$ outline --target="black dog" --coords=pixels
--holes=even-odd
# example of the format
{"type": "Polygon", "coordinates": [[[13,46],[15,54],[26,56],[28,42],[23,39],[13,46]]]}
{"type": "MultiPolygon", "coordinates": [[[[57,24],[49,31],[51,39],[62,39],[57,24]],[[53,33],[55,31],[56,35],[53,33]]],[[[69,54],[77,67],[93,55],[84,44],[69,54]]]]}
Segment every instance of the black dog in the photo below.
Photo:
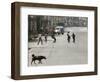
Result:
{"type": "Polygon", "coordinates": [[[38,60],[39,62],[38,63],[42,64],[42,59],[46,59],[46,57],[44,56],[36,56],[33,54],[32,53],[32,58],[31,65],[34,60],[34,64],[36,64],[35,61],[38,60]]]}

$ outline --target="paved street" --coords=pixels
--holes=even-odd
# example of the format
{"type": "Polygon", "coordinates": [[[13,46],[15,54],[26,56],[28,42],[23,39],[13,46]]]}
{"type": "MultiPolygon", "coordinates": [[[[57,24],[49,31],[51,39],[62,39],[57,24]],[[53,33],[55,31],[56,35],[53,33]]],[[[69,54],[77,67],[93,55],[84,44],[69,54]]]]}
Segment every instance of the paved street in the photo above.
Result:
{"type": "Polygon", "coordinates": [[[28,66],[45,66],[54,65],[69,65],[82,64],[86,64],[88,60],[86,59],[88,59],[87,50],[87,32],[75,32],[76,36],[76,42],[74,43],[72,42],[72,38],[70,43],[67,42],[67,33],[66,33],[63,35],[56,36],[57,41],[55,42],[57,43],[53,43],[53,40],[49,35],[48,40],[46,44],[44,40],[43,43],[43,45],[41,45],[41,42],[38,46],[37,43],[38,42],[29,42],[28,47],[29,45],[29,49],[30,47],[28,54],[29,52],[28,59],[28,66]],[[42,64],[38,64],[38,60],[37,62],[36,60],[37,65],[36,63],[35,65],[33,61],[32,65],[31,64],[32,56],[32,54],[36,54],[34,55],[39,56],[41,55],[46,57],[47,58],[46,60],[42,60],[42,64]]]}

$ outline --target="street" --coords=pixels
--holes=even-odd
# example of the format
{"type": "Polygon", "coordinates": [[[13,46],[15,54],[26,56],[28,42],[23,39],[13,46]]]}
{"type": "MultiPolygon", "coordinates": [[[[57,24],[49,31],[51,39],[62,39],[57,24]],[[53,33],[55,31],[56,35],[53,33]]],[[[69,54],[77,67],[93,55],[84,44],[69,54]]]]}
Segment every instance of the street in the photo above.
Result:
{"type": "Polygon", "coordinates": [[[57,35],[56,38],[57,39],[55,44],[54,42],[53,44],[53,40],[49,35],[48,38],[47,44],[44,40],[43,42],[43,45],[41,45],[41,42],[38,46],[37,43],[38,42],[29,42],[28,44],[28,48],[30,48],[28,52],[28,66],[49,66],[60,65],[71,65],[84,64],[88,63],[88,49],[87,45],[88,47],[87,40],[87,32],[74,32],[76,36],[76,40],[74,44],[72,41],[72,37],[71,40],[71,41],[72,42],[68,43],[67,38],[67,33],[64,33],[64,35],[57,35]],[[38,64],[38,62],[36,59],[36,63],[35,65],[33,61],[32,65],[31,64],[32,58],[32,54],[35,54],[35,56],[44,56],[48,59],[44,60],[43,58],[42,63],[43,64],[38,64]]]}

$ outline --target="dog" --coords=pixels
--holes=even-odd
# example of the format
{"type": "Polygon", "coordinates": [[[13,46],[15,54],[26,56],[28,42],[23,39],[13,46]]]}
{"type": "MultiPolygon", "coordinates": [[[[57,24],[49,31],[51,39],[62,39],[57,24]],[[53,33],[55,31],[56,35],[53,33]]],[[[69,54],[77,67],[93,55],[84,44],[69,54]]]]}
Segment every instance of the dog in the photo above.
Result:
{"type": "Polygon", "coordinates": [[[39,61],[38,64],[42,64],[42,60],[45,59],[46,61],[46,57],[44,56],[36,56],[33,54],[32,53],[32,57],[31,66],[34,60],[34,65],[35,64],[37,63],[35,61],[38,60],[39,61]]]}

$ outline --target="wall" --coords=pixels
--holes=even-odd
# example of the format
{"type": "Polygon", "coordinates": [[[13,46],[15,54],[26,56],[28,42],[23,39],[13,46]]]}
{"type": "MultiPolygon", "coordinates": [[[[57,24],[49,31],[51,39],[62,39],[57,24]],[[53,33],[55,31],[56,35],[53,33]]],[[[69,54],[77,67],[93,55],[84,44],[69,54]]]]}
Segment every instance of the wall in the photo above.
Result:
{"type": "MultiPolygon", "coordinates": [[[[11,67],[10,69],[11,62],[11,58],[10,60],[11,56],[11,2],[14,2],[15,0],[1,0],[0,5],[0,11],[1,9],[0,16],[0,82],[4,81],[7,82],[15,82],[15,80],[10,79],[10,73],[11,67]]],[[[44,3],[60,4],[76,5],[83,5],[94,6],[98,6],[98,11],[99,9],[98,16],[99,14],[98,18],[98,22],[100,22],[100,0],[16,0],[17,1],[31,2],[44,3]]],[[[50,82],[52,81],[67,82],[65,81],[70,82],[68,81],[73,82],[78,82],[82,81],[83,82],[87,81],[88,82],[88,81],[95,82],[93,81],[98,82],[100,81],[100,72],[99,70],[99,75],[95,76],[96,75],[92,76],[87,76],[71,77],[58,78],[46,79],[30,80],[28,80],[29,82],[33,82],[31,81],[38,82],[50,82]]],[[[100,30],[98,27],[98,36],[100,35],[100,30]]],[[[100,38],[98,38],[98,41],[99,43],[100,39],[100,38]]],[[[26,82],[28,81],[26,80],[22,81],[25,82],[26,82]]],[[[100,54],[98,57],[99,60],[100,56],[100,54]]],[[[100,44],[98,43],[98,47],[100,44]]],[[[100,69],[100,65],[99,63],[99,67],[100,69]]],[[[99,53],[98,54],[100,53],[100,52],[98,49],[99,53]]],[[[97,61],[100,62],[100,60],[97,61]]],[[[99,27],[100,25],[97,26],[99,27]]],[[[99,49],[100,47],[97,48],[99,49]]]]}

